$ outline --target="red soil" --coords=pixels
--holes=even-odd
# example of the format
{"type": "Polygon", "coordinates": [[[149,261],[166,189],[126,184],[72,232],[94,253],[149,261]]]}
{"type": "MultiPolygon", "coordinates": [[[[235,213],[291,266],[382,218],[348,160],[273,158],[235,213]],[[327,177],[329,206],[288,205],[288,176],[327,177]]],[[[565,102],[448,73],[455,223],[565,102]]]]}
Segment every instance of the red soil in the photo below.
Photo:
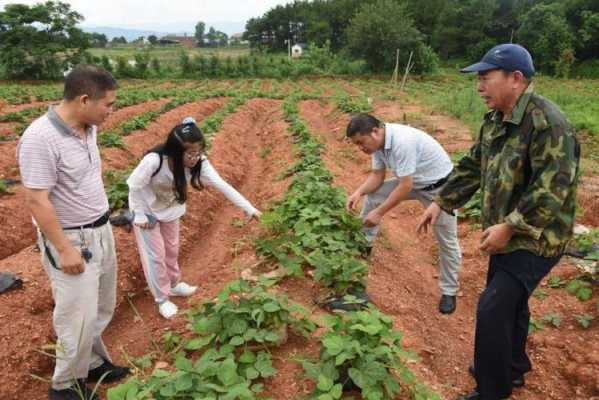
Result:
{"type": "MultiPolygon", "coordinates": [[[[458,309],[451,317],[437,313],[438,291],[436,246],[432,237],[415,235],[415,224],[423,209],[418,203],[408,202],[391,211],[384,221],[381,237],[376,244],[368,278],[368,292],[375,304],[394,319],[395,326],[404,333],[404,345],[416,351],[422,359],[411,366],[419,377],[449,400],[474,386],[466,370],[472,357],[475,308],[486,274],[486,257],[477,250],[481,232],[466,222],[460,223],[459,232],[464,255],[458,309]]],[[[560,329],[548,327],[531,335],[528,348],[535,368],[527,377],[527,387],[515,391],[512,398],[517,400],[566,399],[588,399],[599,395],[599,334],[596,323],[587,330],[581,329],[573,316],[594,313],[595,294],[592,302],[582,303],[562,290],[548,289],[544,281],[542,288],[550,296],[543,300],[531,298],[531,312],[536,320],[552,311],[563,315],[560,329]]],[[[46,385],[31,378],[29,373],[49,377],[52,371],[52,360],[34,351],[54,341],[51,322],[52,301],[46,275],[41,271],[38,254],[30,247],[0,261],[0,270],[18,272],[25,279],[25,288],[0,296],[0,319],[11,323],[0,324],[0,360],[4,372],[0,378],[0,399],[45,399],[46,385]]],[[[222,176],[262,209],[284,193],[289,181],[279,178],[293,160],[292,139],[287,135],[279,101],[255,98],[226,119],[220,132],[214,137],[210,159],[222,176]]],[[[239,276],[240,271],[257,263],[251,242],[262,232],[255,222],[239,227],[233,221],[244,216],[219,194],[208,188],[201,192],[192,192],[187,213],[183,219],[180,263],[184,280],[201,287],[191,302],[213,298],[225,283],[239,276]]],[[[168,321],[161,319],[147,290],[132,235],[115,227],[119,260],[118,309],[104,337],[116,361],[121,363],[152,351],[152,340],[158,341],[167,329],[184,329],[186,321],[183,315],[168,321]],[[140,316],[141,321],[126,300],[128,295],[140,316]]],[[[326,144],[323,159],[335,177],[335,184],[351,192],[359,185],[369,170],[369,159],[343,138],[349,116],[337,112],[333,106],[315,101],[305,101],[300,104],[301,115],[308,123],[312,132],[326,144]]],[[[145,130],[126,136],[127,150],[103,149],[104,168],[128,168],[149,147],[159,142],[173,125],[189,114],[201,119],[224,103],[225,99],[213,99],[180,107],[162,116],[145,130]]],[[[389,121],[406,121],[426,129],[451,151],[466,150],[471,143],[468,129],[453,119],[435,115],[417,106],[407,108],[391,102],[375,102],[375,114],[389,121]]],[[[266,381],[267,395],[277,399],[297,398],[310,392],[312,384],[301,376],[301,367],[289,359],[296,354],[316,356],[318,352],[316,341],[292,336],[284,346],[272,351],[278,375],[266,381]]],[[[280,286],[281,290],[316,314],[323,312],[312,303],[321,290],[311,279],[284,279],[280,286]]],[[[565,259],[551,274],[567,278],[577,272],[565,259]]],[[[188,303],[183,299],[175,299],[181,309],[188,303]]],[[[20,207],[11,203],[11,212],[20,207]]]]}

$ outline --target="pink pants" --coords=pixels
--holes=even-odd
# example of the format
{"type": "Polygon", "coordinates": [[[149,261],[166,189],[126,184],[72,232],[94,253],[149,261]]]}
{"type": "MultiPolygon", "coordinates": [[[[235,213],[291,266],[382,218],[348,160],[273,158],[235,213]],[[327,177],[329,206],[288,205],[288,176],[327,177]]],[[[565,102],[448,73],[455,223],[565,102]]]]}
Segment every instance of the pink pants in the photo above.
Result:
{"type": "Polygon", "coordinates": [[[169,222],[158,222],[153,229],[144,229],[134,226],[134,231],[143,269],[149,288],[157,303],[161,303],[169,299],[171,289],[180,281],[180,271],[178,263],[179,243],[179,219],[169,222]]]}

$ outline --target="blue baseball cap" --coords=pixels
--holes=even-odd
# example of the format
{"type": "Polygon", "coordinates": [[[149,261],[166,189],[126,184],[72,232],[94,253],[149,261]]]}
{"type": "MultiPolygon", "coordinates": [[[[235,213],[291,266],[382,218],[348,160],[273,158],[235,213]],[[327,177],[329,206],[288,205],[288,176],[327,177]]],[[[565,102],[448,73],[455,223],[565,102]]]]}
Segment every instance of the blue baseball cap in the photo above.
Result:
{"type": "Polygon", "coordinates": [[[515,44],[508,43],[495,46],[484,55],[480,62],[471,65],[461,70],[462,73],[473,72],[482,72],[494,69],[501,69],[509,71],[521,71],[525,77],[529,78],[533,76],[535,72],[532,58],[529,52],[522,46],[515,44]]]}

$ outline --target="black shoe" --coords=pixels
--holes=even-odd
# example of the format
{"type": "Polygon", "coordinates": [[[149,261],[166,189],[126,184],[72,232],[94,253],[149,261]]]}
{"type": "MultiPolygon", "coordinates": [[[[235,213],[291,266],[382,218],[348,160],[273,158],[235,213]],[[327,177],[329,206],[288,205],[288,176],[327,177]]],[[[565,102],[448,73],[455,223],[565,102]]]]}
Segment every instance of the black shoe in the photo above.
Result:
{"type": "Polygon", "coordinates": [[[344,311],[356,311],[367,308],[370,302],[370,298],[367,294],[364,289],[350,289],[346,295],[342,296],[335,296],[325,299],[323,303],[319,304],[331,311],[339,310],[344,311]]]}
{"type": "Polygon", "coordinates": [[[475,390],[467,394],[458,396],[457,400],[480,400],[481,398],[479,393],[475,390]]]}
{"type": "Polygon", "coordinates": [[[126,376],[130,373],[130,369],[126,367],[118,366],[113,365],[110,361],[105,360],[103,364],[98,367],[93,369],[88,372],[88,376],[87,380],[90,382],[96,382],[101,380],[101,383],[111,383],[120,380],[126,376]]]}
{"type": "Polygon", "coordinates": [[[365,260],[369,260],[372,253],[373,246],[367,246],[363,252],[362,251],[361,258],[365,260]]]}
{"type": "Polygon", "coordinates": [[[442,295],[441,298],[439,305],[439,311],[443,314],[450,314],[454,312],[456,308],[456,296],[444,295],[442,295]]]}
{"type": "MultiPolygon", "coordinates": [[[[524,374],[521,375],[513,378],[512,381],[512,387],[516,388],[523,387],[525,384],[524,374]]],[[[473,376],[471,377],[475,377],[475,369],[474,364],[470,364],[468,368],[468,372],[473,376]]]]}
{"type": "Polygon", "coordinates": [[[58,390],[51,388],[49,390],[49,400],[100,400],[99,396],[94,393],[92,389],[87,386],[85,380],[81,379],[74,384],[70,387],[66,389],[58,390]]]}

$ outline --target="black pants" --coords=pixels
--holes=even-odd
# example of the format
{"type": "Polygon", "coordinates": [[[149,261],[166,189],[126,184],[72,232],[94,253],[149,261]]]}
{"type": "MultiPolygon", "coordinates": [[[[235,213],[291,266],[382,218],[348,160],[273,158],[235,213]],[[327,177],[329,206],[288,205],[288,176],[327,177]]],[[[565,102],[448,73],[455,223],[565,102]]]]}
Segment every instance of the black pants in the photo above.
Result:
{"type": "Polygon", "coordinates": [[[490,257],[486,288],[481,294],[478,305],[475,338],[475,352],[474,356],[477,390],[483,400],[497,400],[508,398],[512,391],[511,380],[531,370],[531,363],[526,353],[526,345],[530,315],[528,305],[528,300],[534,290],[540,282],[560,260],[561,256],[548,258],[539,256],[524,250],[518,250],[511,253],[494,255],[490,257]]]}

